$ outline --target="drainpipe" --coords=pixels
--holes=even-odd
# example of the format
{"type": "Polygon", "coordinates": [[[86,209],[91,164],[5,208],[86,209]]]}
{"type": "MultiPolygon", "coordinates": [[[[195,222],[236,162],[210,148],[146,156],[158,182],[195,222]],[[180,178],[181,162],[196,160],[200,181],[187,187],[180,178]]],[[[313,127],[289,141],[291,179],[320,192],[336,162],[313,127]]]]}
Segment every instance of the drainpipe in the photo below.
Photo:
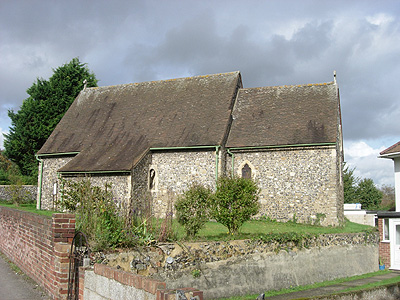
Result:
{"type": "Polygon", "coordinates": [[[57,178],[60,183],[60,187],[58,191],[59,191],[60,195],[60,201],[62,202],[64,198],[64,182],[62,180],[62,176],[60,172],[57,172],[57,178]]]}
{"type": "Polygon", "coordinates": [[[230,156],[231,155],[232,158],[231,163],[231,174],[233,177],[234,171],[234,153],[231,152],[229,148],[228,147],[227,152],[230,156]]]}
{"type": "Polygon", "coordinates": [[[215,178],[215,183],[217,187],[218,176],[219,162],[219,148],[222,146],[217,146],[215,147],[216,155],[216,163],[215,178]]]}
{"type": "Polygon", "coordinates": [[[39,186],[37,204],[37,209],[40,210],[41,210],[41,205],[42,191],[42,187],[43,169],[43,160],[38,157],[38,155],[35,155],[35,158],[39,161],[40,165],[40,171],[39,182],[39,186]]]}

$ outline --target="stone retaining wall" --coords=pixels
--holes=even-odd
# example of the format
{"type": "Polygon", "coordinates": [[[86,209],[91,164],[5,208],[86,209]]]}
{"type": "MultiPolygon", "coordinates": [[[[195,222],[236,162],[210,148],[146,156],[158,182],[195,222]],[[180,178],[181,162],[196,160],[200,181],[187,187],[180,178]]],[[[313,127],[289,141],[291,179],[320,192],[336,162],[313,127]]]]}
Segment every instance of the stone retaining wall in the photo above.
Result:
{"type": "Polygon", "coordinates": [[[367,273],[378,270],[378,233],[353,233],[351,234],[329,234],[307,240],[304,245],[308,247],[301,248],[292,243],[281,244],[247,240],[239,241],[184,243],[175,244],[171,243],[128,252],[108,255],[104,258],[104,263],[127,271],[146,276],[165,282],[169,288],[188,286],[204,291],[205,299],[257,293],[272,289],[278,289],[367,273]]]}
{"type": "MultiPolygon", "coordinates": [[[[33,185],[22,185],[21,188],[27,194],[27,198],[34,200],[36,198],[38,187],[33,185]]],[[[11,195],[9,190],[11,186],[9,185],[0,185],[0,200],[4,200],[8,201],[12,200],[11,195]]]]}

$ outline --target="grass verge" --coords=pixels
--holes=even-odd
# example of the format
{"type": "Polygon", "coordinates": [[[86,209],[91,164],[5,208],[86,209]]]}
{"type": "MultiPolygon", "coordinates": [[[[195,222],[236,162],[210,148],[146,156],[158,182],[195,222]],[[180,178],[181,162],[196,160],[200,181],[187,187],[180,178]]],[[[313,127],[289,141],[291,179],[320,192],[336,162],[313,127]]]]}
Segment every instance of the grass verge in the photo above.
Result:
{"type": "Polygon", "coordinates": [[[339,291],[337,292],[339,293],[352,292],[370,289],[382,286],[398,283],[400,282],[400,276],[397,276],[397,277],[386,279],[383,280],[378,282],[371,283],[356,287],[353,287],[339,291]]]}
{"type": "MultiPolygon", "coordinates": [[[[392,271],[385,270],[366,274],[355,276],[337,279],[329,281],[307,285],[294,287],[280,290],[276,291],[269,291],[265,292],[265,298],[269,297],[296,292],[312,289],[329,286],[360,279],[367,278],[388,273],[392,271]]],[[[250,295],[225,298],[220,298],[217,300],[253,300],[257,298],[258,294],[254,294],[250,295]]],[[[383,285],[391,283],[400,282],[400,277],[397,277],[386,280],[383,280],[374,284],[374,286],[380,286],[377,284],[383,285]]],[[[372,284],[367,284],[369,285],[362,286],[355,288],[343,290],[338,292],[338,293],[360,289],[359,290],[370,288],[372,284]]]]}
{"type": "Polygon", "coordinates": [[[23,271],[15,264],[10,260],[9,261],[8,257],[1,252],[0,253],[0,258],[1,258],[6,262],[7,262],[10,268],[15,274],[20,275],[25,275],[23,271]]]}

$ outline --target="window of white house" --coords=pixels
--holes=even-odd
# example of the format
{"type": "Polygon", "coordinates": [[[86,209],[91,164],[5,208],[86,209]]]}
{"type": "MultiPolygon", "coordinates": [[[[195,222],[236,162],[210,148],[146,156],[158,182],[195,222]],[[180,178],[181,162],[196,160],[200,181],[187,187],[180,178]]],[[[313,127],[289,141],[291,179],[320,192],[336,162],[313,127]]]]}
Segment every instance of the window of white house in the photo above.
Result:
{"type": "Polygon", "coordinates": [[[383,219],[383,240],[390,240],[389,229],[389,219],[383,219]]]}

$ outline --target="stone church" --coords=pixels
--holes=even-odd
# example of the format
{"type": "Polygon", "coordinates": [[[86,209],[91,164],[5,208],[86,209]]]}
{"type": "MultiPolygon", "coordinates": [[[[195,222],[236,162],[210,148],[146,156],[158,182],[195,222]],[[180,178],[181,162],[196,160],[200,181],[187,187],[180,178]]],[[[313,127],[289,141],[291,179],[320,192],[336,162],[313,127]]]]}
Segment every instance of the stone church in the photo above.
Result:
{"type": "Polygon", "coordinates": [[[172,201],[195,181],[215,189],[217,177],[228,174],[254,178],[260,189],[260,215],[281,221],[294,220],[313,223],[317,220],[324,225],[339,225],[343,220],[343,193],[342,170],[343,154],[340,105],[337,81],[327,83],[253,88],[243,88],[240,71],[228,73],[92,88],[84,88],[80,93],[37,155],[39,162],[38,207],[49,210],[60,197],[60,178],[76,179],[89,175],[93,184],[102,185],[106,182],[111,182],[115,200],[122,205],[141,208],[145,203],[150,201],[154,216],[164,217],[168,201],[172,201]]]}

